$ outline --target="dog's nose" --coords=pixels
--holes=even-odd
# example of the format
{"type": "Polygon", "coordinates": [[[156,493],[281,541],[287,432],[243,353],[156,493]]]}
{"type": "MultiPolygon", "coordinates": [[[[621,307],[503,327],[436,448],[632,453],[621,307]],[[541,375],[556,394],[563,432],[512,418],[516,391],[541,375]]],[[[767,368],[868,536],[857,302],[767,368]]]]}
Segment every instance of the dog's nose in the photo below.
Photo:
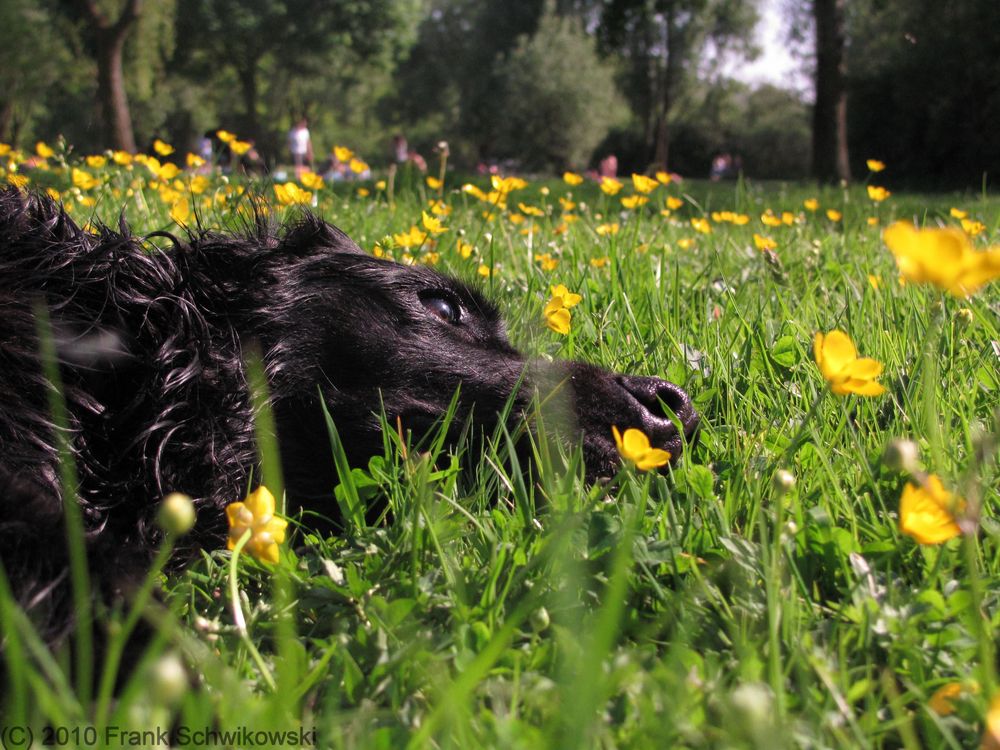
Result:
{"type": "Polygon", "coordinates": [[[700,418],[694,409],[691,400],[685,391],[673,383],[655,377],[623,376],[618,377],[619,384],[637,401],[641,408],[642,429],[654,440],[665,440],[676,435],[676,426],[670,416],[671,412],[682,425],[685,438],[692,438],[697,429],[700,418]]]}

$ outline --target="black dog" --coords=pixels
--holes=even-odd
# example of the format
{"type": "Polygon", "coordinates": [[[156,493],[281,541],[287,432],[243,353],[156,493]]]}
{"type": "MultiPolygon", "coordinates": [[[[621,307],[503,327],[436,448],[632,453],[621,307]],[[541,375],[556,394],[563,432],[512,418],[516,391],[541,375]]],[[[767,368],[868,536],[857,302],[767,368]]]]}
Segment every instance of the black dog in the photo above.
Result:
{"type": "Polygon", "coordinates": [[[685,441],[660,406],[665,402],[690,436],[698,420],[683,390],[657,378],[625,376],[579,362],[531,365],[509,344],[496,308],[473,289],[424,267],[408,267],[369,256],[338,230],[311,216],[279,233],[262,222],[242,236],[203,232],[161,250],[131,235],[123,221],[118,231],[85,232],[48,198],[0,191],[0,558],[20,600],[40,619],[64,617],[67,569],[58,466],[45,377],[40,366],[34,303],[47,303],[58,348],[93,580],[110,596],[143,572],[159,539],[154,516],[161,497],[174,490],[190,494],[200,508],[194,540],[214,547],[225,534],[222,507],[242,496],[257,462],[244,349],[251,342],[262,351],[277,423],[291,507],[306,506],[335,517],[332,489],[336,481],[319,393],[338,427],[350,460],[360,463],[382,450],[380,411],[417,433],[435,423],[459,391],[458,424],[474,416],[488,429],[514,392],[516,411],[525,409],[539,383],[561,386],[573,405],[590,476],[614,474],[619,462],[610,427],[639,427],[659,446],[678,456],[685,441]]]}

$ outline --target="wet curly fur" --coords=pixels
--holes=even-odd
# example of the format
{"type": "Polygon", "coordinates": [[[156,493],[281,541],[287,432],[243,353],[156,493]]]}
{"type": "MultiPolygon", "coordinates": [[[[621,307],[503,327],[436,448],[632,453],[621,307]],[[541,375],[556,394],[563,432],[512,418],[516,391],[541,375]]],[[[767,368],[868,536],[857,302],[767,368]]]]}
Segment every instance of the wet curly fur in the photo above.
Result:
{"type": "Polygon", "coordinates": [[[458,425],[472,417],[489,428],[515,389],[515,412],[526,407],[533,388],[561,386],[572,402],[590,476],[614,473],[618,460],[609,427],[640,427],[659,445],[678,455],[684,440],[660,406],[666,402],[689,435],[698,421],[684,392],[663,380],[620,375],[583,363],[529,364],[508,342],[497,309],[474,289],[426,268],[404,266],[366,255],[342,232],[310,215],[281,230],[261,221],[242,234],[196,232],[185,238],[134,237],[123,220],[117,229],[83,230],[52,200],[10,189],[0,193],[0,537],[0,559],[17,597],[44,630],[58,633],[68,622],[67,554],[60,496],[59,464],[48,400],[51,388],[39,364],[35,303],[48,306],[58,351],[92,580],[102,597],[118,596],[142,576],[160,537],[154,518],[159,500],[171,490],[193,496],[200,512],[192,543],[216,547],[225,533],[223,507],[244,494],[257,462],[244,354],[252,343],[263,355],[277,424],[290,504],[335,517],[332,489],[336,480],[319,393],[340,429],[349,459],[357,463],[382,450],[379,411],[418,432],[433,425],[459,390],[458,425]]]}

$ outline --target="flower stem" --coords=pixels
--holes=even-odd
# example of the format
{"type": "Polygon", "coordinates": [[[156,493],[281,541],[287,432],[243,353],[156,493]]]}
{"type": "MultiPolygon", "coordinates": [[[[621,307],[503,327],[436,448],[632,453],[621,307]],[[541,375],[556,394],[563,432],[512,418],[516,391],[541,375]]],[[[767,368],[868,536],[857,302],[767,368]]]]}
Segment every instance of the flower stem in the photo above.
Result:
{"type": "Polygon", "coordinates": [[[273,692],[276,688],[275,680],[263,658],[249,636],[245,618],[240,602],[238,582],[237,578],[238,562],[241,551],[252,535],[252,530],[248,529],[233,546],[229,569],[229,591],[233,612],[234,622],[244,644],[258,668],[264,680],[273,692]]]}

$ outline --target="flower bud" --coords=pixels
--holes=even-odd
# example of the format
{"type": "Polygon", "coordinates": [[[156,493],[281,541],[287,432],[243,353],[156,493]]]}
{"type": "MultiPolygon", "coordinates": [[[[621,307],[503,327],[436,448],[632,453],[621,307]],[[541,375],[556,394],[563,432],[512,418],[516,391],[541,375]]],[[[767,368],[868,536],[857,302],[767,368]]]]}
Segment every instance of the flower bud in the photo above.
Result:
{"type": "Polygon", "coordinates": [[[158,522],[162,529],[171,535],[180,536],[187,533],[194,526],[196,519],[195,507],[190,496],[182,493],[174,492],[165,497],[161,504],[158,515],[158,522]]]}
{"type": "Polygon", "coordinates": [[[973,312],[968,308],[961,308],[954,314],[954,322],[957,330],[962,330],[970,325],[974,319],[973,312]]]}
{"type": "Polygon", "coordinates": [[[788,493],[794,486],[796,482],[795,476],[790,472],[784,469],[778,469],[772,477],[772,487],[774,491],[778,496],[782,496],[788,493]]]}
{"type": "Polygon", "coordinates": [[[530,614],[530,624],[535,633],[540,633],[547,629],[550,623],[550,616],[545,607],[540,607],[530,614]]]}
{"type": "Polygon", "coordinates": [[[161,657],[151,668],[150,677],[150,694],[158,703],[171,706],[180,701],[189,687],[189,682],[186,670],[180,658],[174,653],[170,652],[161,657]]]}
{"type": "Polygon", "coordinates": [[[889,442],[883,454],[883,464],[892,471],[903,472],[912,474],[919,471],[919,448],[915,442],[901,438],[896,438],[889,442]]]}

